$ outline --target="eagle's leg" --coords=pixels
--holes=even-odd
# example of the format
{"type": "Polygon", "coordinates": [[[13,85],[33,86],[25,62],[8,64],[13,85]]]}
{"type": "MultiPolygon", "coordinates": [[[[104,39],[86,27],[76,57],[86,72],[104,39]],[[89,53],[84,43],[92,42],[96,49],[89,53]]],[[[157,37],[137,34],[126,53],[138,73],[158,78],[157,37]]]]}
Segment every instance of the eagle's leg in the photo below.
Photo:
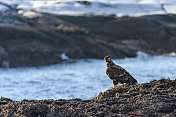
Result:
{"type": "Polygon", "coordinates": [[[117,88],[117,84],[115,85],[114,86],[113,88],[117,88]]]}
{"type": "Polygon", "coordinates": [[[114,87],[112,88],[117,88],[118,82],[119,81],[113,80],[114,87]]]}

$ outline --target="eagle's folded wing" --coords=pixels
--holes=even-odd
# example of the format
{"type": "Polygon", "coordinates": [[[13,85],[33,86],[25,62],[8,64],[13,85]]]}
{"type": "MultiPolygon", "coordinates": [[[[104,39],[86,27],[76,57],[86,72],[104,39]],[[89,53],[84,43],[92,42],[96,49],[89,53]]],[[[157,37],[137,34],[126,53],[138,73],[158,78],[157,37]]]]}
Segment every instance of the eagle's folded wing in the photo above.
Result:
{"type": "Polygon", "coordinates": [[[115,72],[114,73],[118,74],[119,77],[124,77],[122,76],[130,75],[126,70],[119,66],[115,65],[113,65],[112,67],[111,65],[111,69],[115,72]]]}
{"type": "Polygon", "coordinates": [[[115,79],[118,78],[118,80],[123,81],[129,81],[130,80],[135,81],[135,79],[129,74],[130,73],[126,71],[126,70],[119,66],[115,65],[113,65],[112,67],[111,65],[111,69],[113,72],[113,76],[115,79]]]}

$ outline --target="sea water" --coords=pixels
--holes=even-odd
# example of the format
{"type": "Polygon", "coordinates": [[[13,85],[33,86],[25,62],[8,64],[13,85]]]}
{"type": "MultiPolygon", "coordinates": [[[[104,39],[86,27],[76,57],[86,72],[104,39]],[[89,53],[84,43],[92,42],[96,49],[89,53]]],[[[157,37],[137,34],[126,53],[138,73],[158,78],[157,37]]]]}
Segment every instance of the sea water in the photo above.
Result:
{"type": "MultiPolygon", "coordinates": [[[[68,99],[77,98],[86,99],[90,99],[97,96],[101,92],[105,91],[113,87],[113,83],[108,77],[105,72],[106,65],[103,59],[81,59],[70,62],[66,62],[59,64],[47,66],[37,67],[31,67],[9,68],[0,68],[0,96],[10,98],[14,100],[33,99],[68,99]]],[[[139,52],[137,58],[113,59],[114,63],[118,64],[127,70],[131,75],[137,79],[138,83],[143,83],[148,82],[155,79],[165,78],[176,79],[176,57],[166,56],[154,56],[139,52]]]]}

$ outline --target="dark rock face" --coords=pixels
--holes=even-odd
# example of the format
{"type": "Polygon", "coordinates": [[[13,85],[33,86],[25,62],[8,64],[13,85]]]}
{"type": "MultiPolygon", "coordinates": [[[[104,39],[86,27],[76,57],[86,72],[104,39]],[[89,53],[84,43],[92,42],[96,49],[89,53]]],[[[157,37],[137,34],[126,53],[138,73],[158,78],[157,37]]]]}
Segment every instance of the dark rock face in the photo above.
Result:
{"type": "Polygon", "coordinates": [[[48,117],[58,116],[61,117],[80,117],[99,116],[110,117],[108,116],[114,117],[118,116],[122,117],[131,116],[135,116],[150,117],[148,116],[156,117],[167,116],[172,117],[176,116],[176,80],[162,79],[157,81],[155,80],[148,83],[144,83],[135,85],[121,85],[116,88],[110,89],[104,92],[99,94],[96,98],[88,100],[75,99],[67,100],[62,99],[56,100],[35,100],[27,101],[29,100],[17,101],[13,101],[7,98],[1,97],[0,102],[0,116],[6,116],[11,117],[18,116],[39,117],[37,116],[48,117]]]}
{"type": "MultiPolygon", "coordinates": [[[[137,51],[142,51],[154,54],[160,54],[169,52],[176,51],[175,44],[176,46],[176,26],[175,28],[176,20],[176,16],[158,15],[154,16],[132,17],[124,17],[118,18],[98,16],[91,17],[81,16],[60,16],[48,14],[40,13],[36,17],[28,18],[18,14],[16,7],[10,9],[1,15],[0,22],[0,44],[8,53],[8,62],[10,63],[10,67],[23,66],[40,65],[44,65],[58,63],[62,61],[60,55],[64,53],[71,58],[75,59],[80,58],[102,58],[108,54],[115,58],[135,57],[137,51]]],[[[84,4],[88,5],[89,3],[83,1],[79,4],[84,4]]]]}
{"type": "Polygon", "coordinates": [[[6,49],[2,46],[0,44],[0,66],[5,67],[9,67],[10,64],[8,59],[9,57],[8,58],[8,53],[6,49]]]}

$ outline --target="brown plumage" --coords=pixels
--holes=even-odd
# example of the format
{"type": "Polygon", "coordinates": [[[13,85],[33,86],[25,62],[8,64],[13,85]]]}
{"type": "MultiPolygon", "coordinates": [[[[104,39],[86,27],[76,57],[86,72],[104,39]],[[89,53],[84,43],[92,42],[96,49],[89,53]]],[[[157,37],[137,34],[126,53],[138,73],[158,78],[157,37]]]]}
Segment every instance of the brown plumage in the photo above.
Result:
{"type": "Polygon", "coordinates": [[[119,66],[114,63],[113,62],[110,57],[109,55],[105,57],[104,60],[106,63],[106,73],[109,77],[112,81],[113,80],[114,87],[117,87],[117,84],[119,83],[136,84],[137,82],[137,80],[130,75],[129,72],[128,72],[120,66],[119,66]]]}

